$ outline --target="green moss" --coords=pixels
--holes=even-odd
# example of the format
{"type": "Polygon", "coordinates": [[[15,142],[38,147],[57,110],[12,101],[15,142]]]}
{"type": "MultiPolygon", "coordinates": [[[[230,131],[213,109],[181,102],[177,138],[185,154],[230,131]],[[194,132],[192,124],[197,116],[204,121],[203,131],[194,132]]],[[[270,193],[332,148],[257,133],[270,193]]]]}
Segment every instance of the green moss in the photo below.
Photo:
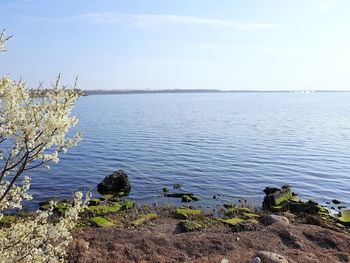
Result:
{"type": "Polygon", "coordinates": [[[109,199],[115,196],[108,194],[106,195],[104,195],[99,198],[100,200],[104,201],[109,199]]]}
{"type": "Polygon", "coordinates": [[[158,215],[153,213],[153,214],[140,215],[138,219],[133,222],[133,226],[134,225],[136,226],[141,224],[143,223],[147,220],[153,219],[154,218],[158,216],[158,215]]]}
{"type": "Polygon", "coordinates": [[[237,210],[241,212],[247,212],[247,213],[251,211],[249,208],[245,207],[238,207],[237,210]]]}
{"type": "Polygon", "coordinates": [[[289,202],[285,201],[283,202],[278,205],[272,207],[272,210],[275,211],[279,211],[285,209],[287,207],[288,203],[289,202]]]}
{"type": "Polygon", "coordinates": [[[346,210],[339,212],[341,213],[341,217],[339,217],[339,221],[343,224],[348,225],[350,225],[350,210],[346,210]]]}
{"type": "Polygon", "coordinates": [[[130,209],[134,207],[135,205],[135,201],[124,201],[122,205],[122,209],[130,209]]]}
{"type": "Polygon", "coordinates": [[[329,213],[328,209],[326,208],[328,207],[318,206],[319,210],[319,213],[329,213]]]}
{"type": "Polygon", "coordinates": [[[213,219],[208,217],[205,217],[201,219],[191,220],[185,220],[180,222],[179,224],[183,231],[188,232],[195,231],[203,228],[210,227],[214,226],[214,225],[218,224],[219,221],[217,219],[213,219]]]}
{"type": "Polygon", "coordinates": [[[232,225],[236,225],[236,224],[245,222],[245,220],[238,218],[234,218],[230,219],[221,219],[219,220],[226,224],[232,225]]]}
{"type": "Polygon", "coordinates": [[[261,216],[256,214],[250,213],[243,213],[244,216],[251,218],[257,218],[261,216]]]}
{"type": "Polygon", "coordinates": [[[346,227],[342,224],[338,223],[335,225],[340,228],[344,228],[346,227]]]}
{"type": "Polygon", "coordinates": [[[63,215],[65,213],[68,208],[68,205],[70,204],[64,203],[58,203],[54,210],[54,212],[55,212],[59,215],[63,215]]]}
{"type": "Polygon", "coordinates": [[[181,213],[175,213],[174,218],[177,219],[185,219],[185,220],[189,217],[185,214],[181,213]]]}
{"type": "Polygon", "coordinates": [[[180,226],[183,231],[188,232],[199,230],[204,227],[200,222],[196,221],[185,220],[180,222],[180,226]]]}
{"type": "Polygon", "coordinates": [[[290,200],[288,199],[292,198],[292,193],[289,191],[286,192],[286,193],[279,198],[278,197],[275,201],[276,206],[280,205],[283,201],[290,200]]]}
{"type": "Polygon", "coordinates": [[[17,214],[20,216],[23,217],[30,217],[35,215],[35,212],[22,212],[17,214]]]}
{"type": "Polygon", "coordinates": [[[16,219],[16,217],[14,216],[2,216],[4,217],[0,220],[0,224],[8,224],[15,221],[16,219]]]}
{"type": "Polygon", "coordinates": [[[225,215],[231,215],[237,213],[235,212],[244,213],[249,213],[250,211],[250,209],[245,207],[235,207],[228,209],[225,211],[225,215]]]}
{"type": "Polygon", "coordinates": [[[190,209],[176,209],[176,212],[179,213],[185,214],[188,215],[200,215],[201,211],[200,213],[200,210],[190,209]]]}
{"type": "Polygon", "coordinates": [[[91,219],[92,222],[97,225],[101,227],[109,227],[114,226],[114,224],[106,219],[101,217],[95,217],[91,219]]]}
{"type": "Polygon", "coordinates": [[[115,205],[109,206],[102,205],[98,206],[92,206],[88,207],[88,210],[94,213],[100,214],[115,213],[119,211],[121,207],[121,204],[117,203],[113,204],[115,205]]]}

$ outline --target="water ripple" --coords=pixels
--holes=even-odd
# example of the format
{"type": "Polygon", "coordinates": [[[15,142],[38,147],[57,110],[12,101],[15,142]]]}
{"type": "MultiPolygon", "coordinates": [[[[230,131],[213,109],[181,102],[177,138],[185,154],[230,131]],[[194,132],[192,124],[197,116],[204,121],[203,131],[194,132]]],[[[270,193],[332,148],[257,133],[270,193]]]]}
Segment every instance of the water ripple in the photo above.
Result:
{"type": "Polygon", "coordinates": [[[345,201],[349,206],[350,170],[350,113],[348,109],[349,93],[279,94],[229,94],[168,94],[105,96],[91,96],[82,98],[75,109],[75,114],[80,116],[79,125],[73,130],[85,130],[84,139],[76,148],[70,150],[49,172],[43,169],[33,171],[32,191],[37,201],[54,195],[63,196],[71,196],[72,191],[97,185],[105,176],[118,169],[124,169],[129,174],[132,186],[131,198],[138,200],[152,200],[161,194],[162,187],[180,183],[184,185],[184,190],[194,192],[205,200],[205,204],[217,205],[221,202],[247,198],[252,202],[259,204],[263,196],[262,189],[268,185],[280,186],[288,183],[305,198],[313,198],[323,203],[333,198],[345,201]],[[221,194],[221,200],[213,200],[212,195],[221,194]]]}

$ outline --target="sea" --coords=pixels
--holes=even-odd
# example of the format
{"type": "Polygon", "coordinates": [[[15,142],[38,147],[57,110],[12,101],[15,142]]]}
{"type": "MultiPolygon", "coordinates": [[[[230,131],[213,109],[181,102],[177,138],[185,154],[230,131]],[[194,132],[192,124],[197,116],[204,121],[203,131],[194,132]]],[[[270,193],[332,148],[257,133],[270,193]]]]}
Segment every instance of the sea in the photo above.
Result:
{"type": "Polygon", "coordinates": [[[74,191],[92,189],[94,197],[98,197],[97,184],[114,171],[122,169],[128,174],[132,189],[127,199],[140,203],[177,205],[180,200],[173,198],[164,198],[162,187],[169,187],[170,193],[181,192],[191,192],[202,200],[193,204],[203,208],[213,208],[228,202],[238,203],[243,202],[252,206],[260,206],[264,196],[263,189],[267,186],[280,187],[287,184],[304,199],[312,199],[323,205],[335,206],[330,200],[335,199],[342,201],[345,206],[350,206],[350,93],[343,92],[327,93],[287,93],[188,93],[93,95],[80,98],[75,107],[72,115],[79,116],[79,124],[70,131],[70,135],[77,131],[84,131],[83,139],[75,148],[69,148],[67,154],[62,154],[58,164],[52,164],[50,170],[39,168],[30,172],[32,179],[30,192],[34,197],[33,201],[25,203],[27,209],[33,210],[38,208],[38,202],[55,197],[71,197],[74,191]],[[182,184],[181,190],[172,187],[177,184],[182,184]]]}

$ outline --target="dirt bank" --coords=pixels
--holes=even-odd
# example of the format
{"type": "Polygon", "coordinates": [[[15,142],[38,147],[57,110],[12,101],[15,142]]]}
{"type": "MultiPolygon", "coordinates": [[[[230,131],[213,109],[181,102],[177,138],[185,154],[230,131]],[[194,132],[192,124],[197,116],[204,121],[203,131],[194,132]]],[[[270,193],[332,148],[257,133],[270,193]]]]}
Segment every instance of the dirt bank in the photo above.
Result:
{"type": "Polygon", "coordinates": [[[234,232],[238,230],[222,224],[192,232],[183,232],[179,226],[179,220],[166,217],[158,217],[138,228],[120,229],[113,227],[93,227],[74,232],[74,239],[68,251],[68,262],[97,262],[102,263],[115,262],[220,262],[225,258],[230,262],[250,262],[256,252],[263,250],[277,253],[283,256],[290,262],[323,262],[327,263],[340,262],[350,262],[350,234],[341,233],[315,225],[295,223],[286,224],[278,222],[268,226],[260,224],[252,231],[234,232]]]}

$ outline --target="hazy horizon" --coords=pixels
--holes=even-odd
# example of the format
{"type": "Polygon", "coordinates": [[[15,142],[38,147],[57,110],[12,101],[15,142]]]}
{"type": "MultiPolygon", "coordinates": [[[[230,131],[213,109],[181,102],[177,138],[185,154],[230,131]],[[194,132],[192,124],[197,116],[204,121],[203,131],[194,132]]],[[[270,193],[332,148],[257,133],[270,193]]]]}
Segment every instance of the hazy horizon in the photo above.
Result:
{"type": "Polygon", "coordinates": [[[350,19],[348,15],[350,2],[345,0],[275,1],[270,0],[234,1],[224,0],[216,3],[210,0],[178,1],[106,1],[83,1],[3,0],[0,4],[2,12],[0,19],[0,28],[6,29],[7,35],[15,35],[7,44],[8,51],[1,56],[0,71],[1,75],[8,74],[13,78],[28,81],[31,88],[35,88],[41,80],[47,85],[54,81],[56,75],[60,72],[64,83],[73,85],[75,76],[79,76],[78,87],[85,90],[109,89],[134,90],[197,89],[244,90],[349,90],[348,66],[350,59],[350,19]]]}

